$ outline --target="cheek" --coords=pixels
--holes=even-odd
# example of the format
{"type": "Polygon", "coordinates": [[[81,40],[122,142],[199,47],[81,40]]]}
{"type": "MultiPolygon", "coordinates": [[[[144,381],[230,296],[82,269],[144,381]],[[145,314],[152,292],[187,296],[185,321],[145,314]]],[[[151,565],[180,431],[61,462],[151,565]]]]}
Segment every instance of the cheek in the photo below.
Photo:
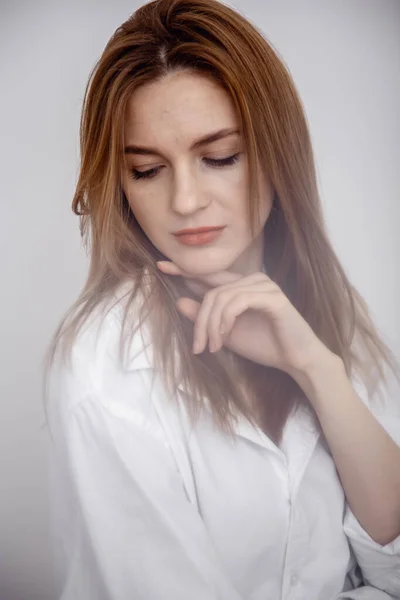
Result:
{"type": "Polygon", "coordinates": [[[143,230],[147,233],[157,230],[157,216],[149,207],[142,204],[131,204],[131,208],[136,219],[139,224],[143,230]]]}
{"type": "Polygon", "coordinates": [[[154,217],[153,212],[154,212],[153,208],[155,204],[153,200],[147,197],[147,195],[143,194],[133,193],[129,188],[123,188],[129,205],[137,221],[142,225],[147,222],[151,222],[154,217]]]}
{"type": "Polygon", "coordinates": [[[160,242],[167,224],[165,216],[159,202],[157,203],[154,197],[146,197],[142,196],[133,198],[132,195],[126,195],[129,205],[137,222],[147,237],[156,245],[160,242]]]}

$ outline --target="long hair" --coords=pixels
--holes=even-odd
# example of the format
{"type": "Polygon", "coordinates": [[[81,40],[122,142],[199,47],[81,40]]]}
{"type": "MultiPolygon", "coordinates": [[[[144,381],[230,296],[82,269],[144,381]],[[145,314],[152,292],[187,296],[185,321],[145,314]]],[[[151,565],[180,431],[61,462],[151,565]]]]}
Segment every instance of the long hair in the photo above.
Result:
{"type": "Polygon", "coordinates": [[[121,328],[121,344],[129,344],[130,336],[146,321],[151,329],[156,367],[171,391],[178,379],[194,392],[185,398],[190,415],[195,419],[204,407],[204,398],[208,399],[214,419],[224,431],[232,433],[232,421],[238,413],[261,426],[273,439],[279,441],[285,423],[292,409],[307,400],[297,383],[285,372],[251,363],[224,348],[216,354],[193,355],[191,351],[191,326],[178,312],[175,301],[180,295],[193,296],[181,280],[160,273],[155,262],[165,257],[153,246],[136,221],[122,189],[123,141],[124,119],[128,101],[137,88],[179,69],[211,78],[226,90],[233,102],[240,121],[249,168],[249,219],[253,228],[258,211],[257,165],[264,169],[274,189],[273,207],[264,229],[266,272],[279,286],[325,345],[342,359],[348,376],[357,375],[370,391],[386,378],[385,366],[397,373],[398,365],[393,354],[378,334],[364,300],[348,279],[330,243],[325,225],[317,186],[312,146],[303,107],[289,72],[277,53],[260,32],[240,14],[216,0],[155,0],[142,6],[114,32],[90,76],[84,99],[80,130],[81,167],[71,208],[80,218],[81,234],[90,253],[90,266],[87,281],[79,297],[63,318],[53,337],[48,354],[48,366],[59,344],[69,354],[80,329],[92,311],[113,295],[123,281],[133,282],[127,297],[121,328]],[[143,298],[142,311],[130,311],[140,293],[143,298]]]}

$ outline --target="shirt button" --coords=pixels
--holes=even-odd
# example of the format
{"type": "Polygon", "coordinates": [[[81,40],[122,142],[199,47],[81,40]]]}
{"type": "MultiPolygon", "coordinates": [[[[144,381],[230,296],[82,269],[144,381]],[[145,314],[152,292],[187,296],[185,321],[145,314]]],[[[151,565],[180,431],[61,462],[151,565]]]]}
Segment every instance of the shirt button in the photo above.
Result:
{"type": "Polygon", "coordinates": [[[295,586],[298,583],[299,579],[299,578],[297,574],[292,574],[290,580],[290,581],[291,586],[295,586]]]}

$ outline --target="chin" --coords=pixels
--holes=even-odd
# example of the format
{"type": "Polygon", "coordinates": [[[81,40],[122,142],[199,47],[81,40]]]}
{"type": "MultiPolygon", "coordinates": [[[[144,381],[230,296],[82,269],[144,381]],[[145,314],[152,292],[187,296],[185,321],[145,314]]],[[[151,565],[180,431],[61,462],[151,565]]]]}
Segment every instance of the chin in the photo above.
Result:
{"type": "Polygon", "coordinates": [[[227,270],[233,265],[237,257],[235,256],[227,256],[226,253],[211,252],[209,256],[202,256],[180,257],[175,261],[178,266],[189,273],[196,275],[210,275],[217,272],[227,270]]]}

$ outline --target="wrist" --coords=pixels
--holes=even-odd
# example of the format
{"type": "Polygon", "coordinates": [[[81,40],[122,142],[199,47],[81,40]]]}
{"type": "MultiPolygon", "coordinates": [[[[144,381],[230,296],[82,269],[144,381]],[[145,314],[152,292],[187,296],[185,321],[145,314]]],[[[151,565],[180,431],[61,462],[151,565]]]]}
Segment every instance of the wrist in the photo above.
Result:
{"type": "Polygon", "coordinates": [[[325,397],[324,392],[328,389],[333,389],[341,382],[343,378],[347,378],[345,367],[342,359],[324,346],[323,350],[319,351],[317,356],[308,362],[299,370],[290,374],[295,380],[304,392],[315,409],[320,399],[325,397]]]}

